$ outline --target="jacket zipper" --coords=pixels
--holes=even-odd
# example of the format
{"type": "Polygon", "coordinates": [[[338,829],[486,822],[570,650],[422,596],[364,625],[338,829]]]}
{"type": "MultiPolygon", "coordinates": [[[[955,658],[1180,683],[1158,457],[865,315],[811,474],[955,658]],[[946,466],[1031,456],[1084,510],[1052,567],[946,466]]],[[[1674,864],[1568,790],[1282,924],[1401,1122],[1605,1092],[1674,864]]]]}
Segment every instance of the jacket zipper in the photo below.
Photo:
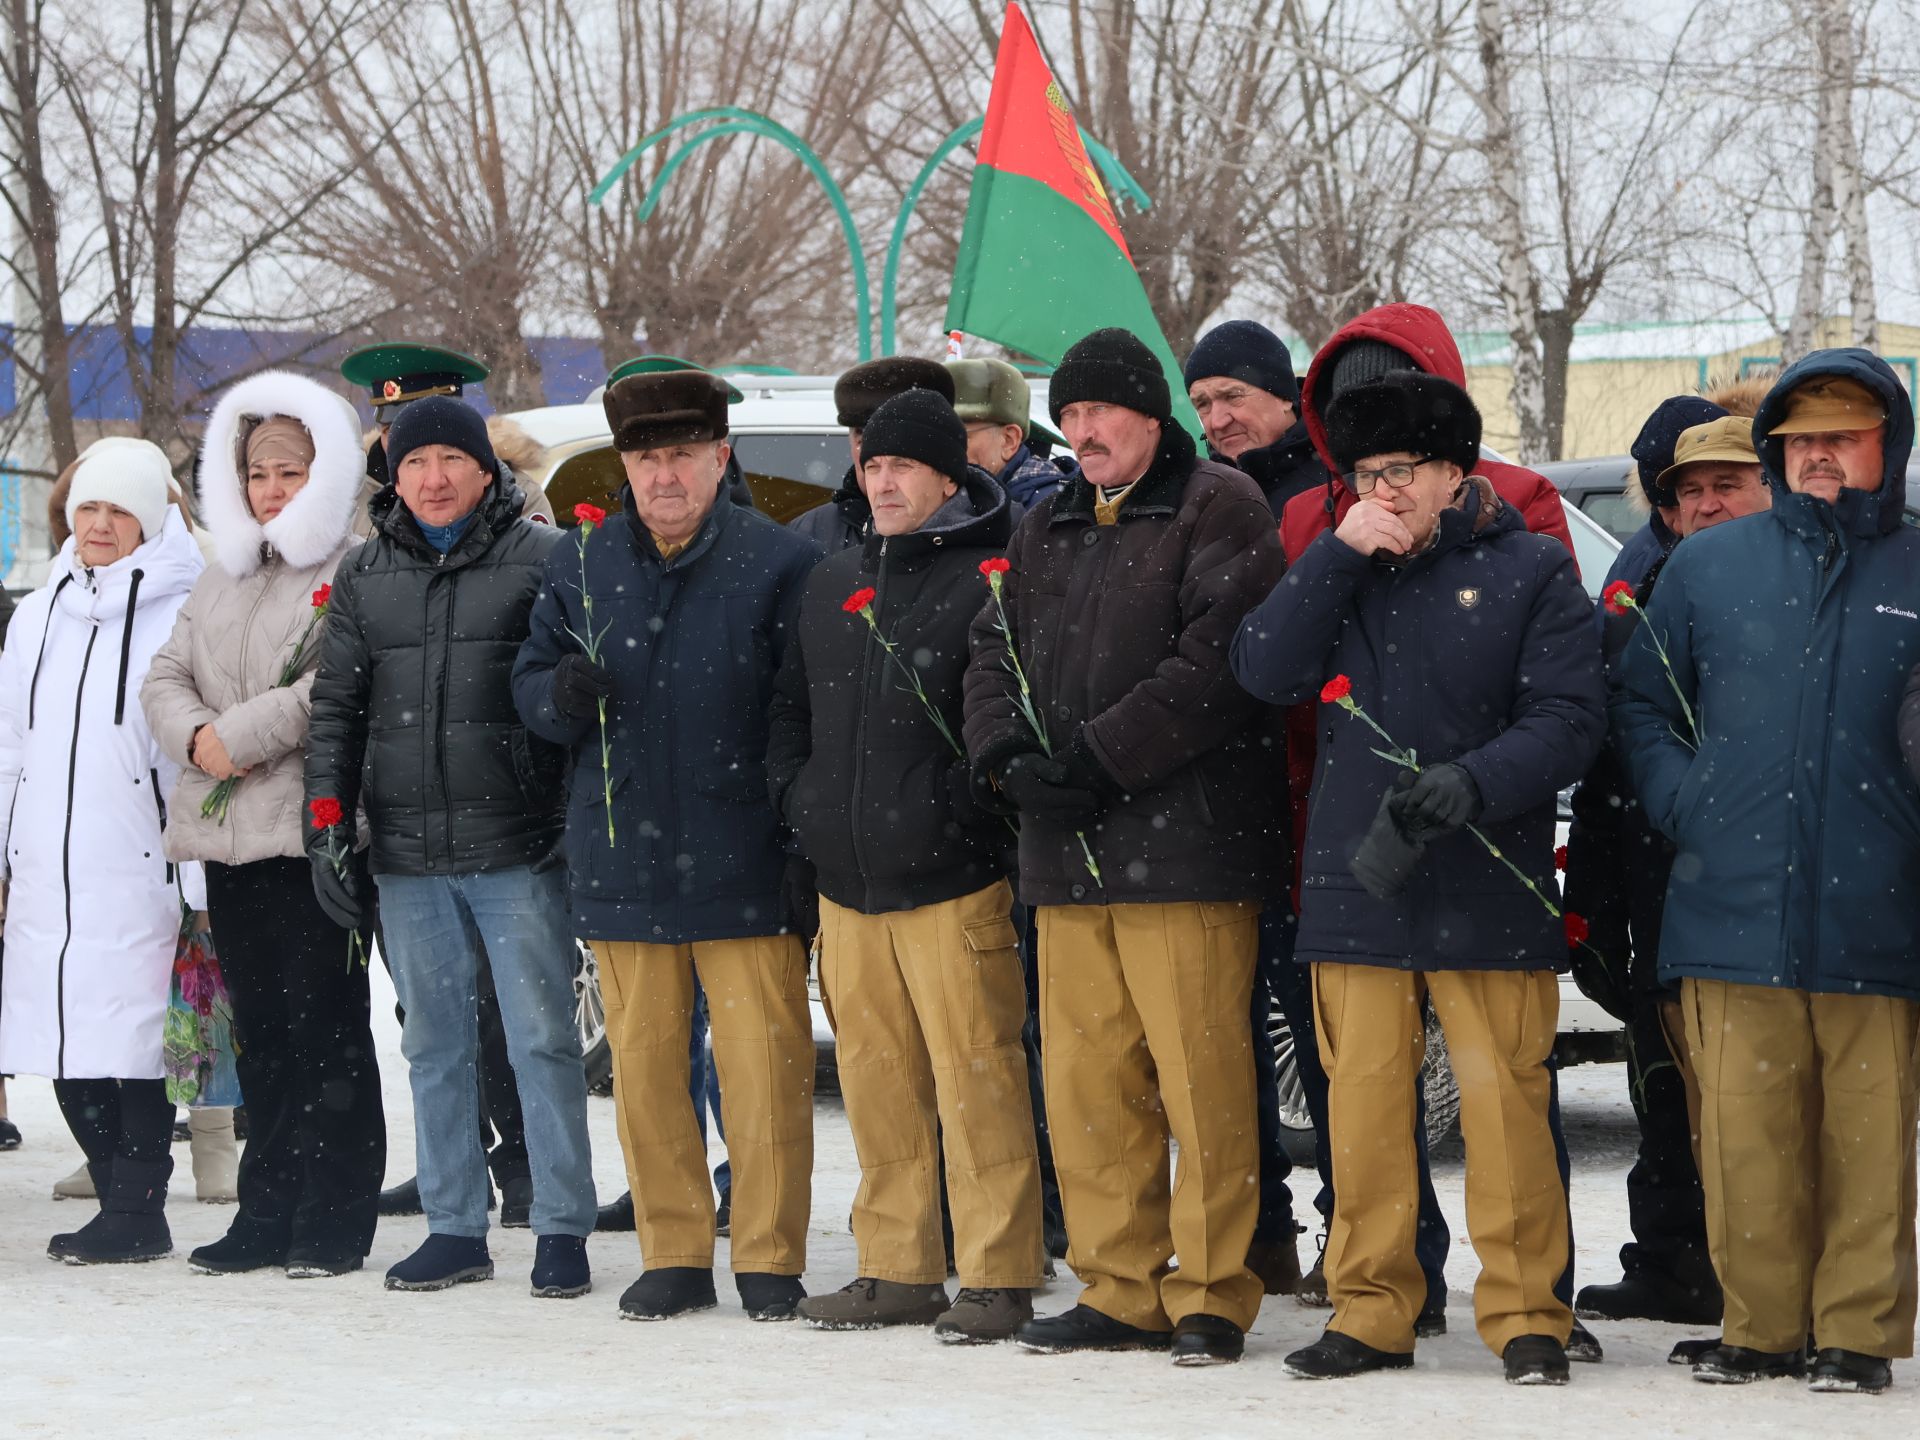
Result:
{"type": "MultiPolygon", "coordinates": [[[[1817,967],[1821,936],[1821,907],[1819,897],[1824,884],[1824,825],[1814,826],[1814,851],[1811,874],[1805,880],[1812,905],[1812,951],[1803,961],[1791,967],[1797,988],[1806,989],[1811,976],[1801,973],[1803,967],[1817,967]]],[[[1829,587],[1839,554],[1837,537],[1827,516],[1821,515],[1825,546],[1820,575],[1816,578],[1814,602],[1810,615],[1809,651],[1819,622],[1821,609],[1829,597],[1829,587]]],[[[1828,700],[1822,731],[1823,746],[1822,763],[1823,785],[1832,772],[1833,725],[1831,705],[1840,668],[1839,647],[1845,628],[1837,625],[1834,651],[1828,658],[1828,700]]],[[[1815,798],[1824,802],[1824,795],[1815,798]]]]}
{"type": "MultiPolygon", "coordinates": [[[[874,653],[880,649],[877,638],[870,635],[863,638],[857,695],[861,698],[855,727],[854,772],[849,804],[850,836],[857,872],[864,877],[870,874],[862,842],[864,818],[863,793],[864,789],[867,721],[872,699],[870,692],[874,653]]],[[[888,539],[883,537],[880,544],[876,574],[876,594],[873,603],[876,628],[884,615],[884,604],[888,575],[887,557],[888,539]]],[[[867,900],[870,905],[873,901],[869,885],[867,900]]]]}
{"type": "Polygon", "coordinates": [[[65,1079],[64,1056],[66,1038],[64,988],[64,966],[72,935],[71,848],[72,823],[77,776],[77,757],[84,692],[92,652],[99,635],[99,626],[95,624],[90,635],[76,689],[73,732],[70,747],[66,814],[64,824],[62,855],[62,876],[65,922],[65,932],[57,964],[56,998],[59,1036],[56,1069],[59,1078],[65,1079]]]}
{"type": "Polygon", "coordinates": [[[165,831],[167,827],[167,810],[164,796],[161,789],[157,768],[150,768],[149,775],[162,837],[165,882],[172,886],[175,876],[175,868],[172,862],[164,859],[165,831]]]}

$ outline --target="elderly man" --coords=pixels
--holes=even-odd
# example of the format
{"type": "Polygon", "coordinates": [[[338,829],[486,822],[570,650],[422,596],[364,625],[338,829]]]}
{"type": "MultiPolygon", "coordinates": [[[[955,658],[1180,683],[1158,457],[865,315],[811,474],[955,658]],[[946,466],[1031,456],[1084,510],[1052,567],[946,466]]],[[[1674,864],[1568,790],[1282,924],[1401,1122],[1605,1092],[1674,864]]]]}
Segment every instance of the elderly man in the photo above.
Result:
{"type": "Polygon", "coordinates": [[[1920,934],[1920,790],[1904,765],[1895,727],[1904,684],[1920,653],[1920,534],[1901,523],[1914,410],[1892,369],[1863,349],[1816,351],[1785,371],[1752,424],[1773,502],[1768,513],[1699,533],[1676,548],[1626,654],[1613,724],[1646,818],[1676,845],[1660,935],[1660,976],[1678,982],[1687,1043],[1700,1084],[1700,1144],[1708,1242],[1725,1301],[1722,1341],[1694,1359],[1694,1378],[1722,1384],[1806,1372],[1810,1322],[1812,1389],[1879,1392],[1890,1383],[1891,1359],[1911,1355],[1915,1307],[1915,1116],[1920,934]]]}
{"type": "Polygon", "coordinates": [[[1069,1263],[1087,1286],[1072,1310],[1023,1325],[1017,1342],[1036,1351],[1168,1349],[1181,1365],[1236,1361],[1261,1299],[1261,1283],[1244,1264],[1255,1221],[1257,1148],[1248,1015],[1260,908],[1285,885],[1285,836],[1278,805],[1282,764],[1262,710],[1227,673],[1225,649],[1243,617],[1282,573],[1271,510],[1245,475],[1196,456],[1192,440],[1173,421],[1167,379],[1147,345],[1126,330],[1100,329],[1071,346],[1051,380],[1050,411],[1082,462],[1081,472],[1025,516],[1010,545],[1004,604],[987,605],[973,626],[964,729],[979,796],[1018,811],[1020,899],[1038,906],[1043,1049],[1047,1105],[1070,1243],[1069,1263]],[[1170,1195],[1166,1183],[1168,1132],[1179,1144],[1179,1170],[1170,1195]]]}
{"type": "Polygon", "coordinates": [[[1539,891],[1551,883],[1556,792],[1585,773],[1604,735],[1604,697],[1590,605],[1563,546],[1527,532],[1518,513],[1477,473],[1481,419],[1464,391],[1441,377],[1401,370],[1336,397],[1326,418],[1327,444],[1357,501],[1301,558],[1241,628],[1232,650],[1235,675],[1259,697],[1282,705],[1318,698],[1324,712],[1307,834],[1297,958],[1311,966],[1320,1055],[1328,1076],[1336,1194],[1324,1269],[1335,1313],[1320,1341],[1286,1357],[1290,1374],[1317,1379],[1409,1366],[1428,1286],[1414,1245],[1420,1181],[1414,1127],[1424,1039],[1423,1000],[1431,996],[1460,1086],[1471,1238],[1483,1266],[1474,1299],[1479,1333],[1515,1384],[1565,1384],[1572,1313],[1555,1291],[1569,1255],[1567,1200],[1549,1120],[1563,927],[1539,891]]]}
{"type": "Polygon", "coordinates": [[[952,406],[932,392],[916,389],[883,403],[862,434],[862,466],[874,527],[863,547],[828,558],[812,574],[774,702],[768,781],[799,846],[819,872],[823,998],[836,1024],[838,1072],[863,1176],[852,1215],[859,1256],[858,1278],[837,1293],[802,1300],[800,1315],[818,1329],[841,1330],[930,1323],[940,1341],[971,1344],[1009,1339],[1032,1314],[1031,1292],[1042,1276],[1041,1193],[1024,1046],[1025,988],[1005,878],[1008,825],[973,802],[966,759],[956,751],[969,628],[986,591],[979,565],[1000,555],[1011,532],[1008,498],[993,479],[967,462],[967,436],[952,406]],[[960,1292],[956,1304],[947,1299],[938,1156],[943,1148],[960,1292]],[[845,613],[854,596],[868,598],[863,614],[845,613]]]}
{"type": "Polygon", "coordinates": [[[1258,321],[1236,320],[1215,327],[1196,344],[1184,367],[1183,378],[1213,454],[1254,478],[1277,518],[1292,497],[1327,483],[1328,475],[1298,410],[1299,391],[1287,345],[1258,321]]]}
{"type": "MultiPolygon", "coordinates": [[[[436,396],[413,402],[395,420],[387,445],[395,483],[376,500],[377,535],[343,561],[335,580],[313,693],[305,785],[309,801],[333,799],[349,818],[364,804],[389,964],[405,1015],[402,1038],[413,1092],[419,1189],[431,1230],[426,1243],[386,1275],[391,1289],[430,1290],[489,1277],[486,1174],[478,1121],[477,975],[484,937],[518,1091],[525,1105],[533,1184],[531,1222],[538,1238],[532,1284],[536,1295],[575,1296],[591,1288],[584,1241],[596,1218],[587,1134],[585,1082],[573,1012],[572,942],[560,856],[563,769],[560,751],[527,735],[514,712],[508,677],[558,531],[521,519],[521,494],[493,454],[481,416],[457,398],[436,396]]],[[[308,841],[320,903],[344,926],[362,924],[369,904],[355,867],[334,861],[353,836],[315,828],[308,841]]]]}
{"type": "Polygon", "coordinates": [[[946,361],[955,389],[954,410],[965,426],[968,462],[991,474],[1018,507],[1029,508],[1061,486],[1065,473],[1046,456],[1047,449],[1057,439],[1031,420],[1031,389],[1025,377],[1009,361],[988,357],[946,361]]]}
{"type": "MultiPolygon", "coordinates": [[[[1574,1299],[1577,1313],[1598,1319],[1646,1318],[1677,1323],[1713,1323],[1721,1317],[1721,1295],[1709,1255],[1695,1145],[1698,1107],[1677,995],[1658,978],[1659,922],[1673,856],[1672,845],[1651,828],[1625,777],[1617,748],[1609,743],[1574,794],[1564,894],[1566,908],[1588,920],[1590,937],[1569,947],[1570,968],[1580,989],[1624,1023],[1629,1047],[1629,1093],[1640,1132],[1638,1155],[1626,1181],[1633,1239],[1621,1249],[1622,1280],[1583,1288],[1574,1299]]],[[[1694,397],[1676,397],[1655,410],[1634,447],[1645,463],[1656,463],[1649,484],[1655,519],[1676,545],[1690,535],[1768,507],[1770,496],[1751,442],[1751,422],[1694,397]],[[1706,413],[1709,419],[1673,433],[1667,421],[1673,414],[1706,413]]],[[[1617,686],[1618,662],[1640,621],[1634,609],[1615,602],[1603,622],[1610,681],[1617,686]]],[[[1636,590],[1636,605],[1648,605],[1664,561],[1658,560],[1636,590]]]]}
{"type": "Polygon", "coordinates": [[[576,923],[600,962],[622,1143],[645,1271],[620,1298],[621,1315],[650,1322],[714,1307],[716,1211],[689,1085],[689,1042],[697,978],[706,998],[731,1163],[731,1261],[741,1305],[752,1320],[790,1320],[801,1297],[810,1199],[814,1051],[806,987],[806,937],[813,933],[811,869],[787,858],[766,782],[769,701],[817,546],[727,497],[727,385],[713,374],[690,370],[633,374],[608,387],[602,400],[628,482],[617,514],[554,553],[513,678],[515,701],[531,732],[572,750],[566,841],[576,923]]]}
{"type": "Polygon", "coordinates": [[[851,463],[833,499],[792,519],[788,526],[812,540],[828,554],[860,545],[870,531],[872,512],[863,487],[860,444],[863,427],[883,402],[914,387],[932,391],[950,403],[954,400],[953,379],[941,363],[913,356],[891,356],[860,363],[842,374],[833,387],[837,422],[847,428],[851,463]]]}

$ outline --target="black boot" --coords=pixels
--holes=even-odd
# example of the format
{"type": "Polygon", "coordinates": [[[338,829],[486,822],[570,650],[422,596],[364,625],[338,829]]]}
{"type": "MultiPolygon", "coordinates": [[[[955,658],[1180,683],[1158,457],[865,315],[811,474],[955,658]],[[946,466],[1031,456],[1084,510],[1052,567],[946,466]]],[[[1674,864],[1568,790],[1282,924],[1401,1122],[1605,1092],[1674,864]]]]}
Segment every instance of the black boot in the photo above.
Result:
{"type": "Polygon", "coordinates": [[[1578,1316],[1607,1320],[1644,1319],[1684,1325],[1705,1325],[1719,1322],[1724,1304],[1718,1285],[1690,1284],[1676,1277],[1644,1270],[1635,1270],[1613,1284],[1585,1286],[1577,1294],[1573,1308],[1578,1316]]]}
{"type": "Polygon", "coordinates": [[[499,1223],[504,1228],[531,1228],[530,1212],[534,1193],[531,1176],[514,1176],[501,1181],[499,1223]]]}
{"type": "Polygon", "coordinates": [[[111,1166],[111,1183],[99,1214],[78,1232],[54,1237],[49,1246],[49,1255],[77,1265],[131,1263],[155,1260],[172,1253],[171,1237],[164,1213],[167,1184],[173,1166],[170,1156],[159,1161],[145,1162],[116,1157],[111,1166]]]}
{"type": "Polygon", "coordinates": [[[385,1289],[422,1292],[445,1290],[462,1283],[486,1281],[493,1277],[493,1265],[485,1239],[431,1233],[415,1252],[390,1268],[385,1277],[385,1289]]]}
{"type": "Polygon", "coordinates": [[[1286,1373],[1296,1378],[1309,1379],[1343,1378],[1373,1371],[1412,1368],[1413,1352],[1389,1352],[1377,1349],[1343,1333],[1327,1330],[1312,1344],[1288,1355],[1282,1364],[1286,1373]]]}
{"type": "Polygon", "coordinates": [[[1826,1347],[1817,1351],[1810,1373],[1809,1390],[1827,1393],[1855,1393],[1880,1394],[1891,1384],[1891,1363],[1885,1359],[1836,1347],[1826,1347]]]}
{"type": "Polygon", "coordinates": [[[1508,1342],[1501,1354],[1507,1383],[1518,1385],[1565,1385],[1570,1377],[1567,1352],[1558,1340],[1546,1335],[1522,1335],[1508,1342]]]}
{"type": "Polygon", "coordinates": [[[800,1277],[778,1275],[760,1272],[742,1272],[736,1274],[736,1287],[749,1320],[764,1322],[795,1320],[799,1302],[807,1297],[800,1277]]]}
{"type": "MultiPolygon", "coordinates": [[[[100,1162],[86,1162],[85,1169],[91,1181],[97,1204],[111,1192],[111,1159],[100,1162]]],[[[78,1231],[55,1234],[50,1240],[47,1251],[49,1258],[63,1260],[78,1236],[78,1231]]],[[[57,1183],[54,1194],[56,1200],[64,1199],[57,1183]]]]}
{"type": "Polygon", "coordinates": [[[1020,1347],[1036,1353],[1055,1354],[1079,1351],[1127,1351],[1168,1349],[1172,1340],[1172,1331],[1155,1331],[1131,1326],[1081,1303],[1059,1315],[1035,1318],[1022,1326],[1013,1338],[1020,1347]]]}
{"type": "Polygon", "coordinates": [[[636,1228],[636,1223],[633,1198],[630,1191],[624,1193],[615,1201],[600,1207],[597,1213],[595,1227],[596,1233],[607,1232],[618,1232],[633,1233],[636,1228]]]}
{"type": "Polygon", "coordinates": [[[645,1271],[621,1296],[618,1307],[622,1318],[643,1321],[658,1321],[717,1307],[712,1269],[696,1267],[664,1267],[645,1271]]]}
{"type": "Polygon", "coordinates": [[[1669,1352],[1667,1359],[1668,1364],[1691,1366],[1707,1353],[1720,1347],[1722,1343],[1721,1337],[1717,1335],[1712,1337],[1684,1339],[1675,1343],[1669,1352]]]}
{"type": "Polygon", "coordinates": [[[1723,1341],[1693,1362],[1692,1375],[1695,1380],[1713,1384],[1745,1384],[1761,1379],[1798,1378],[1806,1374],[1805,1353],[1802,1349],[1777,1353],[1765,1352],[1742,1346],[1727,1344],[1723,1341]]]}
{"type": "Polygon", "coordinates": [[[377,1204],[377,1213],[382,1216],[408,1216],[424,1214],[416,1177],[379,1193],[377,1204]]]}
{"type": "Polygon", "coordinates": [[[538,1298],[576,1298],[586,1294],[592,1289],[586,1239],[567,1235],[543,1235],[536,1238],[536,1258],[531,1274],[531,1293],[538,1298]]]}
{"type": "Polygon", "coordinates": [[[1578,1363],[1603,1363],[1604,1351],[1600,1341],[1576,1318],[1572,1323],[1570,1335],[1564,1349],[1568,1360],[1578,1363]]]}
{"type": "Polygon", "coordinates": [[[1237,1363],[1244,1354],[1245,1331],[1237,1324],[1224,1318],[1206,1314],[1194,1314],[1176,1322],[1171,1341],[1171,1359],[1176,1366],[1191,1367],[1237,1363]]]}
{"type": "Polygon", "coordinates": [[[196,1273],[207,1275],[235,1274],[287,1264],[289,1241],[279,1226],[262,1223],[243,1210],[220,1240],[193,1249],[189,1255],[189,1268],[196,1273]]]}

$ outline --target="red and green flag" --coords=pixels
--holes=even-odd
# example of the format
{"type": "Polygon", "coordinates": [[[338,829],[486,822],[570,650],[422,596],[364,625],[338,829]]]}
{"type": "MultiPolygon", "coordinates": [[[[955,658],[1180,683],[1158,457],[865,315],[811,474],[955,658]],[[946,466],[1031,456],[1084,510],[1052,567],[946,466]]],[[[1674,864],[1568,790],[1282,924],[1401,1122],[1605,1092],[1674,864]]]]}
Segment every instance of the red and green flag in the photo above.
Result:
{"type": "Polygon", "coordinates": [[[1008,4],[945,325],[1057,365],[1070,345],[1095,329],[1116,325],[1137,334],[1158,355],[1173,391],[1175,417],[1197,436],[1200,428],[1185,395],[1181,370],[1151,309],[1105,186],[1021,7],[1008,4]]]}

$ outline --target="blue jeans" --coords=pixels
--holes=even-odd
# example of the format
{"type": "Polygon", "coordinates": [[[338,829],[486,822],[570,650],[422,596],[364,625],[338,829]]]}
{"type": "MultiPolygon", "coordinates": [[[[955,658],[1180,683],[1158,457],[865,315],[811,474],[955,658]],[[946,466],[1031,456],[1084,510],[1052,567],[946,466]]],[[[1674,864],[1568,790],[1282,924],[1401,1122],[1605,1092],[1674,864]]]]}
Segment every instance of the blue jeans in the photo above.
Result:
{"type": "Polygon", "coordinates": [[[417,1174],[431,1233],[477,1238],[487,1234],[487,1171],[479,1136],[477,973],[482,942],[491,967],[510,1059],[523,1106],[534,1196],[530,1221],[536,1234],[590,1235],[597,1215],[586,1119],[586,1085],[574,1014],[572,941],[564,865],[557,863],[474,874],[376,877],[391,971],[405,1015],[402,1038],[415,1108],[417,1174]]]}

